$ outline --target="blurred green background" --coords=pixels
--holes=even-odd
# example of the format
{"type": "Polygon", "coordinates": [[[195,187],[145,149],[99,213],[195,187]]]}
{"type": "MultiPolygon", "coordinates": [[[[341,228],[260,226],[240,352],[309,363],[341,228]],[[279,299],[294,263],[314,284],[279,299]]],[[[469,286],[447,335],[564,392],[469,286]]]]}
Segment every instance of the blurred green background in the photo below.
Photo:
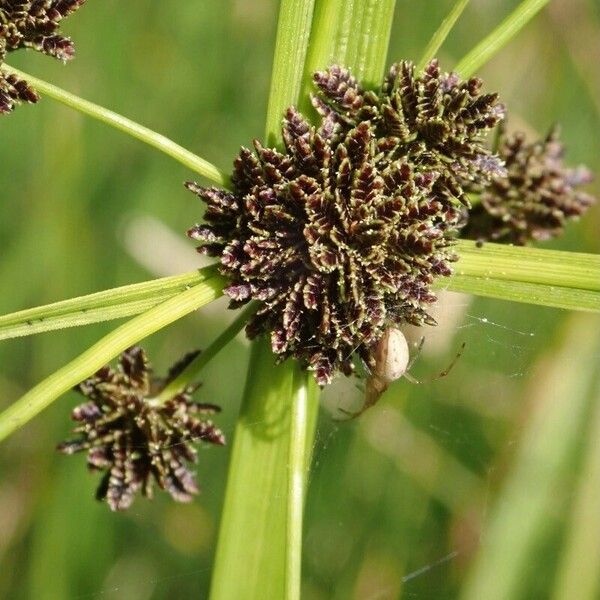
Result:
{"type": "MultiPolygon", "coordinates": [[[[448,294],[439,305],[440,327],[427,333],[426,350],[413,371],[424,378],[443,369],[464,340],[468,349],[449,377],[420,387],[399,381],[361,420],[343,424],[333,419],[339,408],[353,408],[360,399],[352,384],[340,382],[328,390],[320,420],[306,514],[303,599],[415,599],[486,598],[596,598],[600,556],[600,408],[600,322],[596,317],[448,294]],[[491,594],[478,592],[482,580],[491,594]]],[[[201,261],[182,233],[201,216],[201,205],[181,184],[191,174],[173,160],[45,98],[38,107],[23,107],[0,121],[1,259],[1,313],[194,268],[201,261]]],[[[69,414],[79,397],[70,393],[2,445],[0,453],[0,597],[18,600],[206,598],[226,477],[228,449],[201,451],[198,476],[203,492],[191,505],[177,505],[161,495],[152,502],[139,498],[127,514],[114,514],[93,499],[97,477],[86,473],[84,457],[67,458],[54,452],[55,444],[70,434],[69,414]]],[[[239,146],[263,134],[278,2],[274,0],[106,1],[89,3],[64,26],[77,43],[77,59],[67,68],[33,52],[10,57],[14,65],[148,125],[226,169],[239,146]]],[[[542,135],[555,121],[562,124],[570,163],[583,162],[600,173],[600,4],[595,0],[557,0],[482,71],[488,90],[498,90],[513,111],[509,125],[542,135]]],[[[85,349],[114,326],[110,323],[0,343],[0,407],[4,408],[41,379],[85,349]]],[[[231,317],[221,300],[147,340],[148,351],[158,374],[187,349],[206,346],[231,317]]],[[[219,422],[231,437],[244,382],[248,347],[240,337],[207,368],[200,398],[224,406],[219,422]]],[[[419,57],[422,48],[452,4],[449,0],[398,0],[389,61],[419,57]]],[[[514,0],[473,0],[440,54],[444,68],[451,66],[518,3],[514,0]]],[[[599,253],[600,211],[598,207],[551,247],[599,253]]]]}

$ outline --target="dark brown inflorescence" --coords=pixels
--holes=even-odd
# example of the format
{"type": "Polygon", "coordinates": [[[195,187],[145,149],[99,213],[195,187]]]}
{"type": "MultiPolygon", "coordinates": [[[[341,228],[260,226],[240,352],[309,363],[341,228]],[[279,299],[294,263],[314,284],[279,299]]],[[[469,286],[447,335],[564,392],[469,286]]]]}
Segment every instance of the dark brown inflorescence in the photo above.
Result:
{"type": "Polygon", "coordinates": [[[151,381],[150,370],[144,351],[138,347],[133,347],[121,354],[117,369],[106,366],[76,388],[89,400],[73,409],[72,417],[78,424],[74,431],[80,438],[64,442],[58,446],[59,451],[68,454],[87,450],[88,468],[106,472],[97,491],[97,499],[107,501],[112,510],[126,510],[131,504],[138,490],[145,496],[152,497],[154,481],[177,501],[189,501],[198,490],[194,475],[187,464],[196,462],[197,454],[193,444],[201,441],[219,445],[224,444],[224,436],[206,416],[219,411],[217,406],[193,402],[191,395],[195,388],[190,387],[161,403],[149,398],[159,393],[197,353],[190,355],[173,367],[164,381],[151,381]]]}
{"type": "Polygon", "coordinates": [[[313,100],[322,118],[319,127],[313,127],[294,109],[288,109],[283,125],[284,150],[276,151],[255,142],[255,151],[243,148],[235,162],[232,191],[186,184],[206,202],[205,224],[197,225],[187,233],[201,243],[200,252],[221,258],[221,271],[231,280],[226,290],[233,308],[254,298],[261,305],[246,329],[250,337],[269,333],[273,350],[283,359],[292,355],[313,372],[319,385],[329,383],[335,372],[352,373],[355,355],[373,367],[372,349],[387,327],[404,323],[435,324],[426,309],[436,299],[430,287],[435,278],[451,274],[452,240],[461,225],[464,181],[481,182],[504,170],[501,161],[484,147],[481,137],[502,118],[505,111],[495,95],[481,95],[479,80],[462,81],[454,74],[442,74],[434,60],[420,77],[415,76],[413,66],[407,61],[394,66],[378,94],[362,90],[347,70],[337,66],[314,76],[319,92],[313,100]]]}
{"type": "Polygon", "coordinates": [[[82,6],[86,0],[0,0],[0,113],[10,112],[18,102],[36,103],[39,97],[26,83],[15,76],[2,71],[1,66],[8,52],[24,48],[30,48],[64,61],[70,60],[74,55],[74,47],[72,41],[58,33],[61,21],[82,6]]]}
{"type": "Polygon", "coordinates": [[[347,69],[335,66],[313,75],[318,91],[312,103],[329,127],[346,129],[364,121],[371,122],[381,154],[379,160],[391,161],[403,159],[421,171],[434,170],[439,174],[434,185],[435,193],[451,202],[458,200],[469,205],[463,189],[466,183],[486,183],[494,176],[505,173],[502,161],[490,152],[485,143],[484,135],[504,118],[505,108],[498,100],[498,94],[483,94],[481,79],[462,80],[454,73],[445,73],[440,70],[437,60],[432,60],[421,74],[416,74],[414,65],[408,61],[403,61],[392,66],[380,90],[376,92],[363,89],[347,69]]]}
{"type": "Polygon", "coordinates": [[[463,232],[464,237],[523,245],[530,241],[546,240],[561,234],[568,220],[579,217],[595,202],[595,198],[576,188],[592,181],[592,173],[585,167],[568,168],[563,163],[564,145],[560,142],[558,128],[553,128],[545,139],[534,143],[527,143],[524,134],[518,133],[507,136],[501,135],[499,152],[506,164],[507,172],[506,176],[495,177],[489,185],[482,187],[476,186],[474,190],[480,193],[480,203],[471,210],[468,223],[463,232]]]}

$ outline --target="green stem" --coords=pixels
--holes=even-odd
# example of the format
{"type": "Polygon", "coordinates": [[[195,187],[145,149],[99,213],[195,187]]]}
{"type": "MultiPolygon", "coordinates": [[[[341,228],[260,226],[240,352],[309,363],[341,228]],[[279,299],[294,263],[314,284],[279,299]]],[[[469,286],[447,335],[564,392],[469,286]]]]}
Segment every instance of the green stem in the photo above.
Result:
{"type": "Polygon", "coordinates": [[[505,45],[547,4],[550,0],[524,0],[496,29],[485,38],[462,59],[455,68],[455,71],[464,77],[470,77],[476,72],[488,61],[505,45]]]}
{"type": "Polygon", "coordinates": [[[262,600],[268,598],[287,600],[300,600],[302,513],[306,484],[306,470],[311,448],[318,403],[314,385],[292,360],[276,365],[268,340],[261,338],[253,343],[244,395],[235,433],[210,595],[211,600],[262,600]]]}
{"type": "Polygon", "coordinates": [[[185,291],[127,322],[111,332],[75,359],[38,384],[16,402],[0,414],[0,441],[22,426],[49,405],[57,398],[91,375],[124,350],[148,336],[193,311],[217,298],[221,292],[221,285],[199,285],[185,291]]]}
{"type": "Polygon", "coordinates": [[[115,112],[83,99],[56,86],[7,65],[3,63],[2,70],[16,75],[30,84],[37,90],[58,101],[80,112],[122,131],[170,156],[188,168],[221,186],[228,187],[230,183],[229,177],[215,166],[164,136],[145,127],[115,112]]]}
{"type": "Polygon", "coordinates": [[[314,0],[286,1],[281,3],[275,50],[271,84],[266,123],[266,138],[269,145],[277,145],[282,121],[285,109],[297,103],[309,38],[314,6],[314,0]],[[287,81],[287,86],[281,83],[287,81]]]}
{"type": "Polygon", "coordinates": [[[417,70],[421,71],[432,59],[436,57],[439,50],[452,29],[466,7],[470,0],[457,0],[450,12],[433,35],[424,52],[417,66],[417,70]]]}
{"type": "Polygon", "coordinates": [[[254,303],[250,303],[244,310],[240,311],[235,320],[214,340],[210,346],[195,358],[185,369],[182,373],[167,385],[161,392],[157,398],[158,402],[163,402],[169,399],[195,381],[201,371],[229,342],[235,338],[258,308],[258,304],[254,303]]]}
{"type": "MultiPolygon", "coordinates": [[[[300,600],[303,508],[307,479],[306,474],[318,405],[318,395],[307,393],[310,375],[291,360],[276,366],[270,346],[265,339],[254,341],[244,397],[235,431],[234,442],[210,595],[211,600],[250,600],[268,598],[287,600],[300,600]]],[[[281,121],[286,107],[297,103],[310,29],[314,0],[281,0],[266,133],[270,145],[281,144],[281,121]]]]}
{"type": "Polygon", "coordinates": [[[569,310],[587,312],[600,312],[600,292],[569,287],[551,286],[543,284],[529,283],[513,280],[500,280],[487,277],[479,277],[455,274],[449,279],[443,278],[437,279],[434,285],[435,289],[466,293],[478,296],[569,310]]]}
{"type": "Polygon", "coordinates": [[[386,63],[389,41],[395,6],[395,0],[317,0],[310,43],[305,66],[303,90],[300,106],[305,113],[310,107],[309,95],[312,90],[312,74],[335,63],[351,68],[354,76],[366,87],[376,88],[380,86],[386,63]]]}
{"type": "Polygon", "coordinates": [[[189,273],[157,279],[141,283],[128,285],[12,313],[0,317],[0,340],[25,336],[116,319],[139,314],[191,287],[213,279],[209,285],[214,286],[218,281],[225,282],[217,273],[215,265],[189,273]]]}
{"type": "Polygon", "coordinates": [[[301,370],[298,365],[295,365],[291,397],[288,460],[288,482],[287,491],[290,499],[287,517],[287,538],[289,546],[289,557],[287,562],[286,587],[286,598],[300,600],[302,553],[302,531],[304,504],[306,494],[307,476],[314,438],[316,417],[318,410],[318,394],[310,395],[309,388],[312,382],[308,379],[312,376],[301,370]]]}

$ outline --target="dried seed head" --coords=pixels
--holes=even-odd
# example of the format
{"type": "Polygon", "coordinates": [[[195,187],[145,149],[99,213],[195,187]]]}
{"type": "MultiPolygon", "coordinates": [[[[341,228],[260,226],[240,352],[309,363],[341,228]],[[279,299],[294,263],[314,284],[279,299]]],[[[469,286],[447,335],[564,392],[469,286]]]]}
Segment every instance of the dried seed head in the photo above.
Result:
{"type": "Polygon", "coordinates": [[[234,308],[254,298],[262,304],[246,329],[249,335],[270,334],[273,351],[283,357],[294,356],[314,372],[319,384],[328,383],[337,369],[347,374],[352,371],[355,352],[372,367],[374,363],[370,350],[391,323],[434,324],[426,309],[436,299],[430,287],[435,277],[450,275],[451,240],[460,218],[460,209],[435,187],[441,173],[412,163],[405,158],[379,160],[381,151],[374,125],[364,120],[344,133],[324,122],[316,130],[295,109],[288,109],[284,123],[285,153],[266,148],[255,141],[255,152],[244,148],[235,162],[232,192],[188,183],[188,187],[206,202],[205,224],[191,228],[189,236],[204,243],[199,251],[221,258],[221,271],[231,279],[226,291],[234,308]]]}
{"type": "MultiPolygon", "coordinates": [[[[107,501],[112,510],[124,510],[129,507],[138,491],[148,497],[152,496],[154,481],[177,501],[189,501],[198,490],[194,475],[187,464],[196,462],[197,456],[194,443],[202,441],[219,445],[224,444],[224,435],[205,417],[220,410],[217,406],[193,402],[191,395],[195,388],[189,388],[160,404],[154,403],[148,399],[175,378],[185,364],[179,362],[170,372],[165,380],[151,382],[150,369],[144,351],[135,346],[122,354],[116,371],[106,366],[76,388],[89,400],[73,409],[72,417],[78,424],[74,431],[80,437],[59,444],[58,449],[65,454],[88,451],[88,468],[105,472],[97,492],[98,499],[107,501]]],[[[187,363],[196,354],[185,357],[187,363]]]]}
{"type": "Polygon", "coordinates": [[[23,48],[33,49],[66,62],[73,58],[75,50],[72,41],[60,34],[59,29],[61,21],[82,6],[86,0],[0,0],[0,113],[9,113],[17,102],[35,103],[39,98],[27,83],[1,70],[1,66],[5,59],[7,53],[23,48]]]}
{"type": "Polygon", "coordinates": [[[497,241],[523,245],[530,241],[546,240],[561,234],[567,221],[579,217],[595,202],[595,198],[578,190],[579,186],[588,183],[593,179],[591,173],[586,167],[568,168],[563,164],[564,146],[560,141],[558,129],[553,128],[545,139],[534,143],[527,143],[524,134],[518,133],[508,136],[502,134],[499,148],[500,156],[506,161],[507,175],[495,177],[489,185],[473,187],[473,191],[481,192],[481,203],[472,210],[462,235],[473,239],[497,241]]]}
{"type": "Polygon", "coordinates": [[[319,92],[313,97],[313,104],[324,120],[324,126],[333,132],[343,132],[366,120],[372,122],[379,151],[378,162],[390,162],[400,158],[409,162],[417,170],[438,172],[434,190],[438,196],[469,205],[463,190],[464,182],[483,183],[504,172],[503,162],[488,150],[483,142],[484,135],[504,118],[505,111],[496,94],[482,94],[482,81],[475,78],[463,81],[455,73],[441,73],[437,60],[432,60],[421,74],[416,74],[414,65],[407,60],[392,66],[380,90],[376,92],[365,91],[345,68],[334,66],[323,72],[316,73],[314,77],[319,92]]]}

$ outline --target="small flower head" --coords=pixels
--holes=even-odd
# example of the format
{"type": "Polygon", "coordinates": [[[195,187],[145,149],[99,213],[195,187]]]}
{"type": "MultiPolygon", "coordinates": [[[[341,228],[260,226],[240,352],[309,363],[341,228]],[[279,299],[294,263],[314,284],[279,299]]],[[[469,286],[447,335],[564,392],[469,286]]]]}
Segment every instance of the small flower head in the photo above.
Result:
{"type": "Polygon", "coordinates": [[[74,12],[84,4],[85,0],[0,0],[0,113],[10,112],[16,103],[21,102],[35,103],[39,98],[27,83],[1,70],[1,66],[5,59],[7,53],[24,48],[30,48],[66,62],[74,57],[75,50],[72,41],[60,34],[59,28],[62,20],[74,12]]]}
{"type": "Polygon", "coordinates": [[[430,288],[435,276],[450,275],[451,237],[459,221],[460,210],[435,188],[442,174],[435,168],[422,169],[402,156],[380,160],[381,150],[375,125],[366,120],[344,130],[325,119],[318,129],[311,127],[295,109],[288,109],[283,128],[285,152],[279,152],[255,142],[255,151],[243,148],[235,162],[232,192],[188,184],[206,203],[205,224],[193,227],[188,235],[201,242],[200,252],[220,257],[222,271],[231,281],[226,290],[234,307],[254,299],[262,303],[246,329],[250,337],[265,333],[270,335],[273,351],[283,357],[294,356],[314,372],[318,383],[327,384],[337,370],[350,374],[355,353],[371,365],[371,349],[390,323],[434,323],[426,307],[436,299],[430,288]]]}
{"type": "Polygon", "coordinates": [[[97,499],[107,501],[113,511],[129,508],[138,490],[147,497],[152,497],[154,481],[177,501],[188,502],[198,490],[194,475],[187,464],[196,462],[198,456],[193,443],[202,441],[219,445],[224,444],[224,435],[205,417],[219,410],[217,406],[193,402],[191,395],[195,388],[188,388],[160,404],[150,399],[162,390],[197,353],[188,356],[171,370],[164,381],[151,381],[150,370],[144,351],[138,347],[132,347],[121,355],[117,369],[106,366],[76,388],[88,399],[73,410],[72,418],[78,423],[74,431],[80,437],[59,444],[58,449],[67,455],[86,450],[88,466],[93,471],[104,471],[104,476],[97,491],[97,499]]]}
{"type": "Polygon", "coordinates": [[[414,65],[407,60],[392,66],[380,90],[376,92],[364,90],[347,69],[335,65],[324,72],[318,72],[313,76],[319,92],[312,98],[314,106],[332,130],[346,130],[365,120],[372,122],[381,155],[378,160],[389,161],[404,159],[417,169],[437,171],[438,175],[433,188],[439,196],[469,204],[463,190],[465,182],[486,183],[493,176],[504,173],[503,162],[485,147],[484,135],[504,118],[505,111],[496,94],[482,94],[482,80],[475,78],[463,81],[454,73],[442,73],[436,60],[432,60],[420,74],[416,74],[414,65]]]}
{"type": "Polygon", "coordinates": [[[595,198],[577,188],[592,181],[591,171],[582,166],[570,168],[563,165],[564,145],[560,142],[558,128],[553,128],[545,139],[534,143],[527,143],[524,134],[520,133],[502,137],[498,151],[506,164],[507,175],[495,177],[487,186],[476,188],[481,194],[481,203],[473,208],[463,235],[472,239],[496,241],[523,245],[530,241],[546,240],[560,234],[569,220],[579,217],[595,202],[595,198]]]}
{"type": "Polygon", "coordinates": [[[11,112],[16,104],[21,103],[35,103],[39,100],[39,96],[35,90],[30,87],[28,83],[20,79],[13,74],[8,74],[0,70],[0,114],[11,112]]]}

